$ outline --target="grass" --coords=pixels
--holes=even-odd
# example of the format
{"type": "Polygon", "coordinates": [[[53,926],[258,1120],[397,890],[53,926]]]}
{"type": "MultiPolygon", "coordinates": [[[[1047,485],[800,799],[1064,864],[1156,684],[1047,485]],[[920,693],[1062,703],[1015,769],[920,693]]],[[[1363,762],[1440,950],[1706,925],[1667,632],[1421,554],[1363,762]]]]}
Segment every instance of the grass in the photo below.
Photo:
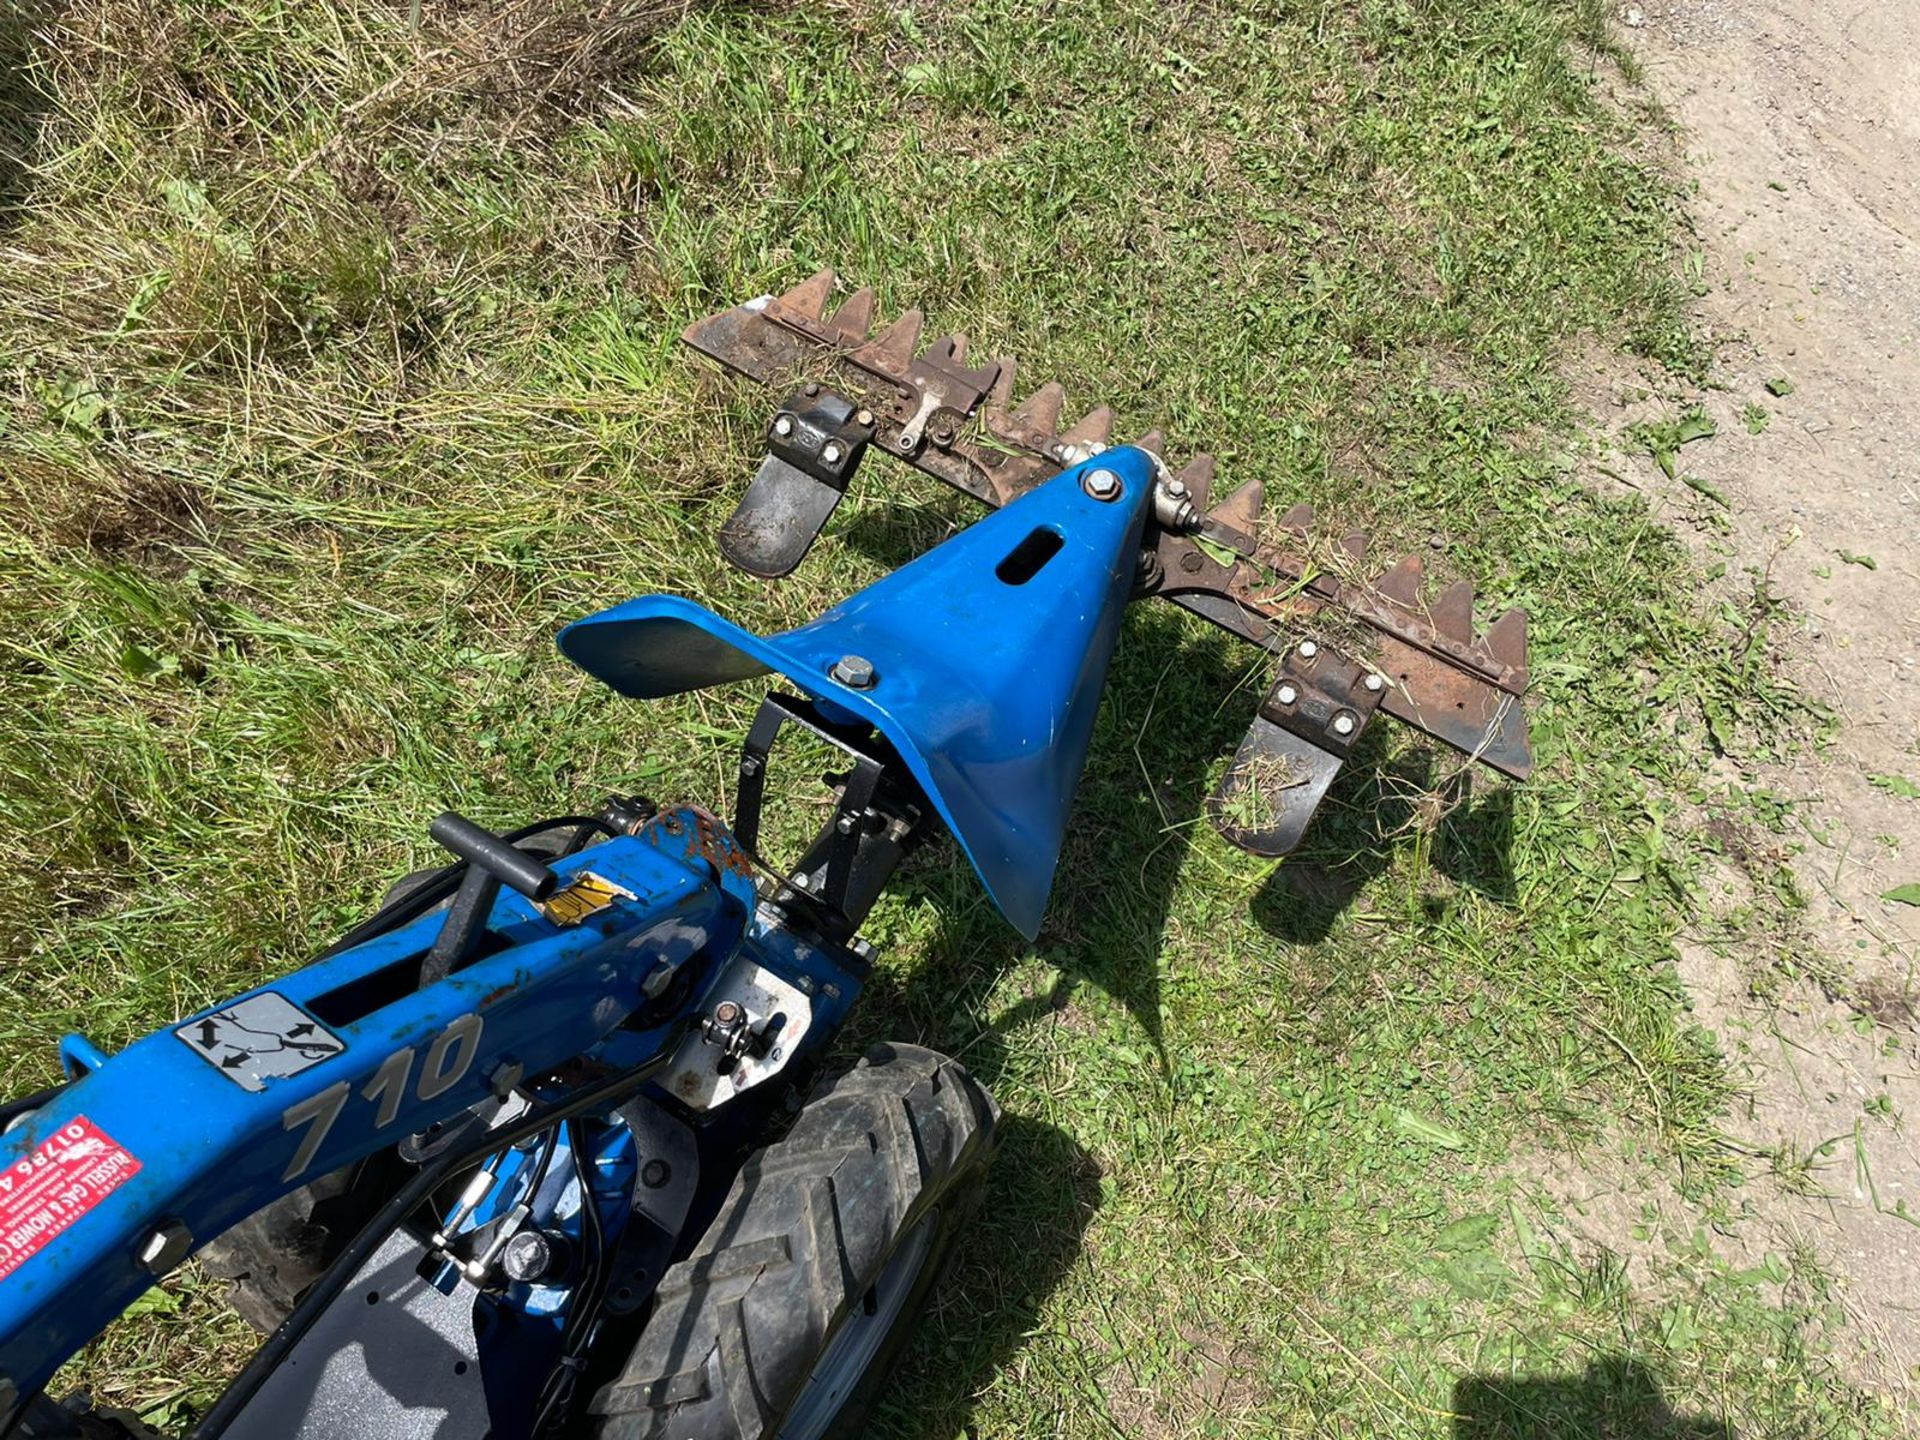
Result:
{"type": "MultiPolygon", "coordinates": [[[[1684,802],[1712,755],[1782,745],[1795,704],[1769,677],[1765,601],[1709,603],[1683,551],[1639,505],[1583,486],[1563,362],[1598,346],[1691,374],[1705,362],[1686,317],[1681,220],[1660,125],[1607,36],[1603,5],[1564,0],[1351,0],[1255,6],[684,8],[520,2],[495,9],[352,7],[325,0],[78,0],[10,18],[0,237],[0,668],[0,1072],[14,1091],[47,1080],[62,1029],[111,1046],[310,954],[429,854],[423,820],[449,804],[501,826],[629,787],[721,807],[750,695],[723,691],[641,709],[593,688],[553,653],[558,624],[635,591],[677,589],[761,628],[795,623],[961,524],[961,503],[878,462],[795,580],[765,588],[725,569],[711,541],[750,467],[766,400],[712,383],[672,342],[687,320],[831,265],[976,342],[1252,477],[1480,581],[1483,615],[1517,602],[1534,616],[1536,780],[1518,788],[1452,779],[1446,758],[1382,734],[1338,785],[1302,853],[1275,867],[1227,849],[1198,818],[1260,684],[1257,658],[1163,607],[1130,614],[1045,934],[1023,947],[946,852],[918,864],[870,930],[888,956],[849,1042],[910,1037],[965,1056],[1010,1115],[993,1203],[895,1392],[886,1432],[908,1436],[1866,1434],[1892,1422],[1832,1371],[1819,1338],[1837,1319],[1817,1271],[1797,1258],[1739,1271],[1671,1214],[1718,1213],[1740,1178],[1715,1132],[1727,1085],[1713,1041],[1690,1022],[1671,958],[1703,846],[1684,802]],[[1549,1157],[1585,1145],[1674,1196],[1634,1258],[1598,1240],[1548,1181],[1549,1157]]],[[[178,1418],[203,1401],[242,1339],[191,1272],[74,1367],[103,1397],[178,1418]]]]}

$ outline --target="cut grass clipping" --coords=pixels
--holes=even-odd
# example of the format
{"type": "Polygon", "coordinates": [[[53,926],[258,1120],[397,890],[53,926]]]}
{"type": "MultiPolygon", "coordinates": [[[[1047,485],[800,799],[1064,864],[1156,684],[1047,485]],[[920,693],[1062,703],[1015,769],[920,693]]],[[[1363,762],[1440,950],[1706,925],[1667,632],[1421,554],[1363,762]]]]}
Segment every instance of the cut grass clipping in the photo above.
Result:
{"type": "MultiPolygon", "coordinates": [[[[1,225],[0,817],[1,1063],[13,1092],[51,1078],[55,1037],[73,1027],[108,1047],[309,956],[432,853],[424,820],[449,805],[495,826],[586,807],[614,788],[723,807],[750,688],[637,707],[590,684],[553,653],[559,624],[636,591],[684,591],[760,629],[793,625],[962,524],[961,503],[876,461],[796,579],[770,588],[726,570],[711,540],[751,467],[767,400],[710,382],[672,341],[687,320],[833,266],[1082,397],[1220,454],[1225,475],[1379,533],[1534,617],[1536,781],[1506,789],[1380,725],[1297,856],[1275,866],[1227,849],[1197,817],[1259,693],[1259,659],[1163,606],[1130,612],[1044,937],[1021,946],[950,851],[928,854],[873,919],[886,959],[847,1043],[909,1038],[955,1052],[992,1086],[1010,1116],[990,1205],[892,1393],[885,1433],[926,1437],[1349,1434],[1649,1433],[1667,1410],[1745,1434],[1858,1434],[1877,1423],[1813,1340],[1830,1302],[1799,1258],[1738,1274],[1683,1231],[1630,1273],[1556,1201],[1546,1157],[1591,1140],[1711,1204],[1731,1172],[1713,1133],[1725,1081],[1712,1041],[1689,1022],[1671,960],[1697,853],[1675,807],[1713,752],[1779,745],[1794,704],[1769,680],[1765,614],[1706,608],[1683,554],[1637,503],[1590,493],[1554,457],[1575,426],[1557,361],[1595,340],[1689,373],[1700,365],[1672,265],[1679,219],[1660,138],[1591,5],[1542,0],[1373,0],[1246,9],[1097,4],[633,10],[536,0],[490,9],[190,0],[76,0],[9,19],[1,225]]],[[[70,1369],[104,1400],[178,1422],[203,1405],[246,1341],[190,1266],[70,1369]]]]}

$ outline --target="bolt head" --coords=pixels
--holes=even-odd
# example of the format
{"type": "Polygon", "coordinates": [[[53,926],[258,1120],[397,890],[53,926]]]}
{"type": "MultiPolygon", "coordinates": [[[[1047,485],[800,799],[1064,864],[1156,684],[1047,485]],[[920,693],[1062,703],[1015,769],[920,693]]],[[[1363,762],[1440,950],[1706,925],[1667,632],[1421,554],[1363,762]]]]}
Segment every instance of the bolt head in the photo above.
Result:
{"type": "Polygon", "coordinates": [[[1304,640],[1296,647],[1301,658],[1311,659],[1318,655],[1319,648],[1316,642],[1312,640],[1304,640]]]}
{"type": "Polygon", "coordinates": [[[835,827],[838,833],[845,835],[853,832],[855,828],[855,822],[853,816],[843,815],[836,822],[835,827]]]}
{"type": "Polygon", "coordinates": [[[1185,482],[1176,478],[1167,483],[1166,488],[1168,494],[1177,499],[1187,497],[1188,489],[1185,482]]]}
{"type": "Polygon", "coordinates": [[[845,655],[833,664],[829,672],[831,678],[850,688],[862,690],[871,688],[878,678],[871,661],[856,655],[845,655]]]}
{"type": "Polygon", "coordinates": [[[791,435],[794,428],[794,422],[791,416],[786,414],[781,414],[776,417],[773,423],[774,432],[783,438],[791,435]]]}
{"type": "Polygon", "coordinates": [[[869,409],[863,407],[856,412],[855,419],[858,424],[864,427],[874,425],[874,413],[869,409]]]}
{"type": "Polygon", "coordinates": [[[504,1057],[488,1074],[487,1078],[490,1092],[497,1098],[504,1099],[520,1085],[525,1076],[525,1066],[516,1060],[504,1057]]]}
{"type": "Polygon", "coordinates": [[[1284,705],[1291,705],[1297,702],[1298,694],[1297,688],[1289,684],[1282,684],[1277,691],[1277,700],[1284,705]]]}
{"type": "Polygon", "coordinates": [[[744,1012],[739,1004],[731,1000],[723,1000],[715,1006],[713,1017],[716,1022],[723,1025],[730,1025],[740,1020],[744,1012]]]}
{"type": "Polygon", "coordinates": [[[1376,672],[1369,672],[1365,678],[1364,683],[1366,689],[1372,692],[1379,692],[1384,689],[1386,683],[1384,677],[1376,672]]]}
{"type": "Polygon", "coordinates": [[[823,461],[828,465],[836,464],[842,456],[842,447],[836,442],[828,442],[823,448],[821,453],[823,461]]]}
{"type": "Polygon", "coordinates": [[[1357,723],[1355,717],[1348,713],[1342,712],[1334,717],[1332,727],[1336,734],[1343,736],[1348,736],[1355,732],[1357,723]]]}
{"type": "Polygon", "coordinates": [[[142,1240],[137,1253],[138,1262],[153,1275],[166,1275],[185,1259],[193,1244],[192,1234],[183,1223],[177,1220],[168,1220],[154,1227],[142,1240]]]}
{"type": "Polygon", "coordinates": [[[656,1157],[648,1160],[642,1168],[640,1177],[646,1188],[657,1189],[666,1184],[671,1177],[671,1168],[665,1160],[656,1157]]]}
{"type": "Polygon", "coordinates": [[[1084,491],[1093,498],[1103,501],[1110,501],[1118,498],[1122,490],[1122,483],[1119,476],[1109,469],[1097,468],[1086,473],[1082,481],[1084,491]]]}

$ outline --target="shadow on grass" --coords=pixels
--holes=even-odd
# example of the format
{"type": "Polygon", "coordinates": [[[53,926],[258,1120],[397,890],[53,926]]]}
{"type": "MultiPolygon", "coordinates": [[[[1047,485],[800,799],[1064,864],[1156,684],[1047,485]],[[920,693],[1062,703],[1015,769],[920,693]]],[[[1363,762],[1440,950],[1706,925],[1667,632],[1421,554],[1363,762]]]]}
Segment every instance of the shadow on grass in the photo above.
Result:
{"type": "Polygon", "coordinates": [[[1237,743],[1244,718],[1232,704],[1221,705],[1237,683],[1223,643],[1182,634],[1173,617],[1145,608],[1130,612],[1064,841],[1044,926],[1031,946],[979,895],[977,881],[949,845],[940,845],[903,877],[904,888],[931,898],[939,914],[937,931],[910,992],[897,1002],[935,1024],[943,1002],[989,984],[1030,951],[1061,974],[1050,995],[1031,997],[993,1023],[1001,1035],[1068,1004],[1080,985],[1092,984],[1122,1003],[1164,1060],[1159,963],[1169,912],[1196,826],[1203,824],[1210,777],[1237,743]]]}
{"type": "Polygon", "coordinates": [[[0,233],[7,233],[18,223],[31,181],[32,153],[40,123],[50,99],[37,81],[33,62],[34,50],[44,42],[40,32],[55,16],[58,8],[47,0],[9,0],[0,6],[0,233]]]}
{"type": "Polygon", "coordinates": [[[1091,1155],[1058,1126],[1006,1114],[985,1202],[969,1222],[954,1265],[937,1289],[867,1433],[899,1440],[943,1440],[970,1433],[975,1396],[993,1377],[1006,1369],[1034,1331],[1046,1301],[1080,1258],[1083,1233],[1099,1203],[1099,1168],[1091,1155]]]}
{"type": "MultiPolygon", "coordinates": [[[[871,981],[849,1034],[916,1039],[956,1055],[992,1091],[1007,1069],[1010,1044],[1035,1025],[1066,1014],[1085,985],[1117,999],[1165,1063],[1160,966],[1163,936],[1195,826],[1201,824],[1211,776],[1234,751],[1255,697],[1237,700],[1251,655],[1158,605],[1129,609],[1079,788],[1041,935],[1031,946],[987,903],[968,865],[949,842],[928,847],[896,876],[895,891],[926,901],[937,918],[921,964],[903,978],[882,965],[871,981]],[[1000,977],[1032,954],[1054,970],[1053,982],[989,1016],[983,1026],[976,1017],[1000,977]]],[[[1014,1361],[1053,1292],[1079,1259],[1085,1229],[1100,1202],[1099,1166],[1072,1136],[1052,1125],[1008,1113],[987,1202],[971,1227],[961,1258],[904,1361],[873,1433],[922,1440],[969,1432],[976,1397],[1014,1361]]],[[[943,538],[937,516],[889,507],[867,512],[848,527],[847,543],[892,570],[943,538]]],[[[1113,1044],[1139,1044],[1134,1026],[1114,1025],[1113,1044]]]]}
{"type": "Polygon", "coordinates": [[[1631,1437],[1635,1440],[1735,1440],[1733,1429],[1718,1421],[1678,1415],[1667,1405],[1658,1379],[1649,1367],[1634,1358],[1615,1355],[1596,1360],[1582,1375],[1556,1379],[1467,1376],[1456,1382],[1452,1406],[1455,1417],[1452,1440],[1611,1440],[1615,1437],[1631,1437]]]}
{"type": "Polygon", "coordinates": [[[1272,936],[1298,945],[1322,942],[1367,883],[1386,870],[1423,828],[1432,833],[1426,861],[1436,873],[1503,906],[1517,898],[1510,856],[1513,833],[1512,793],[1496,779],[1484,795],[1485,779],[1469,769],[1435,781],[1437,754],[1426,749],[1384,759],[1377,738],[1372,736],[1340,776],[1299,851],[1276,870],[1251,902],[1251,915],[1272,936]]]}

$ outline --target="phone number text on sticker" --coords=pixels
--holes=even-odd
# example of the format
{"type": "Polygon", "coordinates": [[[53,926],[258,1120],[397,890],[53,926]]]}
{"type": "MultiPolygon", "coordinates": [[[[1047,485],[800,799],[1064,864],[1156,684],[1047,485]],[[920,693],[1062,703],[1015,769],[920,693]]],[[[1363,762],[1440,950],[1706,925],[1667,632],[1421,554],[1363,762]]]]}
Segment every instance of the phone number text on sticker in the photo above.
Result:
{"type": "Polygon", "coordinates": [[[81,1115],[70,1120],[29,1154],[0,1172],[0,1281],[9,1275],[141,1169],[140,1162],[81,1115]]]}

